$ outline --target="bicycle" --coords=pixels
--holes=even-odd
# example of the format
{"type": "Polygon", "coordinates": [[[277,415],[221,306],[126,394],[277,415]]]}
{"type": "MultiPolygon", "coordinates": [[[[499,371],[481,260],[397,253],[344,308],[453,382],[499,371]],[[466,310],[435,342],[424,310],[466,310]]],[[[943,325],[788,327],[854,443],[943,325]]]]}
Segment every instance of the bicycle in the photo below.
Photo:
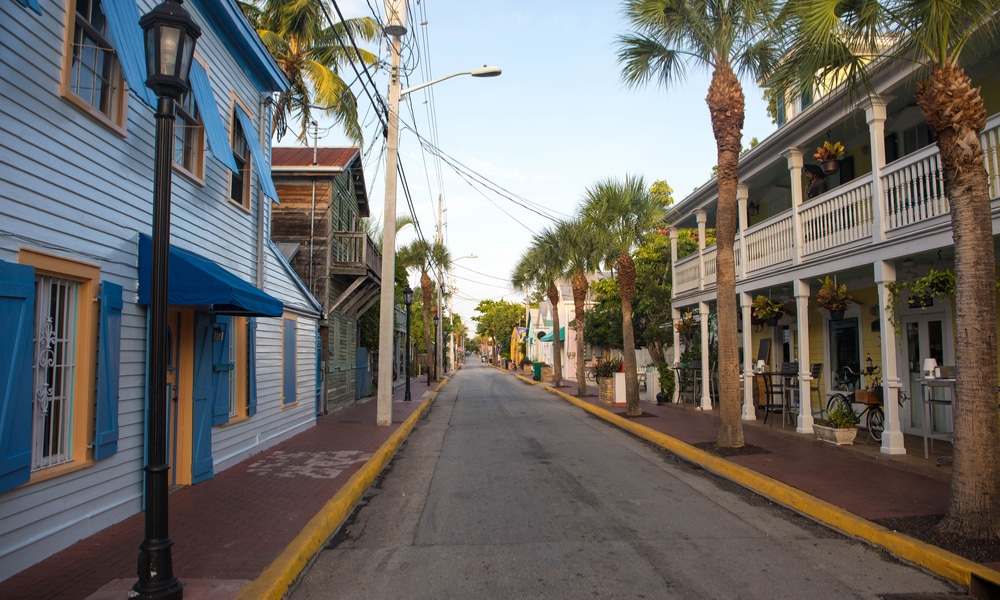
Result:
{"type": "MultiPolygon", "coordinates": [[[[865,408],[855,416],[859,423],[864,417],[866,427],[869,433],[869,439],[881,443],[884,430],[884,412],[881,395],[870,393],[867,398],[876,400],[872,402],[866,402],[865,408]]],[[[828,414],[839,409],[853,411],[853,403],[847,395],[840,393],[835,393],[830,397],[827,407],[828,414]]],[[[909,398],[904,391],[898,390],[898,402],[901,408],[909,398]]]]}

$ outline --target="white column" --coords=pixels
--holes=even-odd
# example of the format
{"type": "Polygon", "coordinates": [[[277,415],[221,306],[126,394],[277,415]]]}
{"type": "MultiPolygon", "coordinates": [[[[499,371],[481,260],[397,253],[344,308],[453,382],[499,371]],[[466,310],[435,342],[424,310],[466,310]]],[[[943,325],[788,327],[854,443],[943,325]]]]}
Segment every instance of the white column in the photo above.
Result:
{"type": "Polygon", "coordinates": [[[873,240],[876,243],[886,238],[886,227],[884,193],[881,178],[881,173],[885,165],[884,128],[886,117],[886,110],[884,100],[878,97],[870,97],[859,103],[865,110],[870,136],[870,155],[872,166],[872,192],[873,204],[872,208],[873,218],[872,230],[873,240]]]}
{"type": "Polygon", "coordinates": [[[754,355],[752,345],[751,307],[752,301],[751,294],[741,292],[739,296],[742,314],[743,328],[744,367],[743,371],[744,381],[744,398],[742,419],[746,421],[756,420],[756,413],[753,401],[753,387],[755,383],[755,376],[753,368],[754,355]]]}
{"type": "Polygon", "coordinates": [[[880,261],[875,263],[875,280],[878,288],[881,341],[881,351],[884,407],[885,417],[882,445],[880,451],[887,454],[905,454],[904,439],[901,427],[901,417],[898,399],[902,384],[898,374],[898,348],[893,326],[884,307],[888,305],[888,291],[885,284],[896,281],[895,265],[889,261],[880,261]]]}
{"type": "Polygon", "coordinates": [[[744,280],[746,275],[746,266],[747,262],[746,258],[745,247],[743,243],[743,232],[748,228],[748,186],[741,183],[737,185],[737,192],[739,223],[738,239],[740,240],[739,249],[740,251],[736,275],[738,280],[744,280]]]}
{"type": "Polygon", "coordinates": [[[784,153],[790,173],[793,216],[793,253],[792,258],[793,264],[800,264],[802,260],[802,249],[804,245],[804,240],[800,209],[803,201],[803,158],[801,150],[797,148],[790,148],[784,153]]]}
{"type": "MultiPolygon", "coordinates": [[[[679,351],[680,337],[678,331],[673,325],[681,316],[681,312],[676,308],[671,308],[672,320],[671,326],[673,330],[673,360],[671,366],[676,365],[679,359],[680,349],[679,351]]],[[[672,400],[675,404],[680,402],[679,394],[680,382],[677,378],[679,372],[675,370],[675,386],[672,400]]]]}
{"type": "Polygon", "coordinates": [[[699,290],[704,290],[706,286],[705,265],[704,255],[707,217],[707,212],[702,209],[696,210],[696,215],[698,226],[699,271],[699,290]]]}
{"type": "MultiPolygon", "coordinates": [[[[669,227],[671,255],[671,266],[672,302],[676,297],[676,293],[672,290],[676,290],[676,265],[678,253],[678,242],[679,230],[675,227],[669,227]]],[[[680,317],[680,311],[676,308],[672,308],[671,312],[672,316],[672,321],[671,325],[673,340],[673,352],[671,366],[679,360],[679,351],[680,337],[678,331],[672,326],[680,317]]],[[[672,402],[679,403],[679,392],[680,382],[676,379],[677,371],[675,371],[675,385],[672,402]]]]}
{"type": "Polygon", "coordinates": [[[810,287],[808,281],[804,279],[794,281],[795,289],[794,293],[796,304],[798,360],[799,370],[799,411],[796,430],[800,433],[812,433],[813,420],[810,391],[812,379],[811,374],[809,344],[809,307],[810,287]]]}
{"type": "Polygon", "coordinates": [[[710,314],[709,309],[709,305],[705,302],[699,302],[699,312],[701,316],[700,323],[700,333],[702,342],[701,347],[701,367],[702,385],[701,410],[712,410],[710,390],[711,375],[710,366],[709,319],[710,314]]]}

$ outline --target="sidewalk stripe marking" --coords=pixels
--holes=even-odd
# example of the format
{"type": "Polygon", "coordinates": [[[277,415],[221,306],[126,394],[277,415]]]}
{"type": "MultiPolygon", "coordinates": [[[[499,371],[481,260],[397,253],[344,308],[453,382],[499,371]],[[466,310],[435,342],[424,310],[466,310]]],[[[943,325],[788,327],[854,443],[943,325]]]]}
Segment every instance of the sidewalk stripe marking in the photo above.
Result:
{"type": "Polygon", "coordinates": [[[298,535],[259,577],[243,588],[235,600],[280,600],[323,545],[349,516],[351,511],[412,430],[416,423],[428,409],[438,393],[451,378],[446,376],[433,391],[428,391],[427,397],[417,410],[407,418],[380,448],[348,481],[309,522],[298,535]]]}
{"type": "MultiPolygon", "coordinates": [[[[596,416],[724,477],[761,494],[785,506],[837,529],[847,535],[859,538],[887,550],[897,557],[922,567],[933,573],[965,586],[970,586],[973,576],[1000,586],[1000,572],[905,535],[875,524],[846,510],[777,480],[699,449],[682,441],[614,414],[602,408],[553,388],[545,387],[547,391],[557,395],[596,416]]],[[[518,376],[523,380],[534,385],[541,384],[518,376]]]]}

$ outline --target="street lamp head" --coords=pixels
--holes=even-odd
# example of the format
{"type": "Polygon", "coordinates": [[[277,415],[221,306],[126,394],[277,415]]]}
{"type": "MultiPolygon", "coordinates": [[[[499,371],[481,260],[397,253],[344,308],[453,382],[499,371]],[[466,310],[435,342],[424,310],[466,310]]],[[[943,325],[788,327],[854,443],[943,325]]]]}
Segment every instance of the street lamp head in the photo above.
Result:
{"type": "Polygon", "coordinates": [[[495,77],[501,75],[502,72],[500,67],[495,66],[485,66],[471,70],[470,75],[474,77],[495,77]]]}
{"type": "Polygon", "coordinates": [[[178,98],[190,90],[189,76],[193,54],[197,38],[201,36],[201,29],[182,6],[181,0],[167,0],[139,19],[139,23],[144,31],[147,72],[146,85],[160,97],[178,98]]]}
{"type": "Polygon", "coordinates": [[[403,291],[403,297],[405,305],[408,307],[412,305],[414,292],[412,288],[408,284],[403,291]]]}

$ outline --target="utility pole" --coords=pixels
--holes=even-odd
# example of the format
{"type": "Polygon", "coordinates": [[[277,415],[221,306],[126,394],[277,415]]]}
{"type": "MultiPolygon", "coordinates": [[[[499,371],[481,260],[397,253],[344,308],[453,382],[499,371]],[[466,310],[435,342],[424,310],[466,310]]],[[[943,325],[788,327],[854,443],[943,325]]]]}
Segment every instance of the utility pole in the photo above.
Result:
{"type": "Polygon", "coordinates": [[[387,20],[385,31],[391,38],[391,64],[387,116],[387,147],[385,193],[385,202],[383,214],[383,238],[380,301],[378,378],[377,391],[377,426],[392,426],[392,370],[394,355],[395,319],[394,298],[395,256],[395,232],[397,172],[398,154],[398,112],[400,97],[400,64],[401,36],[406,34],[406,0],[386,0],[385,4],[387,20]]]}
{"type": "MultiPolygon", "coordinates": [[[[438,263],[438,278],[439,288],[437,298],[439,321],[439,325],[436,332],[436,339],[435,360],[436,366],[435,370],[439,380],[443,372],[442,366],[443,348],[443,330],[445,321],[445,317],[443,311],[443,295],[445,290],[442,267],[438,263]]],[[[443,248],[444,244],[443,228],[444,228],[442,205],[442,194],[439,193],[437,217],[438,217],[437,241],[443,248]]]]}

